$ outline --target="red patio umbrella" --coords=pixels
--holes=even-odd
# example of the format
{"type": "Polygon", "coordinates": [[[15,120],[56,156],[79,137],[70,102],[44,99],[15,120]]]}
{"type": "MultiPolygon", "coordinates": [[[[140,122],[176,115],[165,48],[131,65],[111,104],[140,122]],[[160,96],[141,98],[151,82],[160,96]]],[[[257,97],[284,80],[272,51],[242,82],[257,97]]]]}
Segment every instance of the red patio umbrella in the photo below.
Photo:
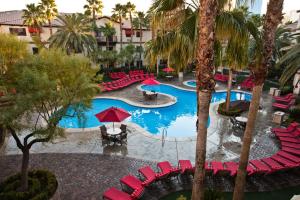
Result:
{"type": "Polygon", "coordinates": [[[170,72],[174,72],[174,69],[169,67],[167,67],[163,69],[163,71],[169,73],[170,72]]]}
{"type": "Polygon", "coordinates": [[[120,122],[132,115],[123,109],[115,107],[111,107],[95,115],[97,119],[101,122],[113,122],[113,130],[114,128],[114,122],[120,122]]]}
{"type": "Polygon", "coordinates": [[[145,80],[141,83],[143,84],[148,85],[156,85],[160,84],[160,82],[154,79],[150,78],[145,80]]]}

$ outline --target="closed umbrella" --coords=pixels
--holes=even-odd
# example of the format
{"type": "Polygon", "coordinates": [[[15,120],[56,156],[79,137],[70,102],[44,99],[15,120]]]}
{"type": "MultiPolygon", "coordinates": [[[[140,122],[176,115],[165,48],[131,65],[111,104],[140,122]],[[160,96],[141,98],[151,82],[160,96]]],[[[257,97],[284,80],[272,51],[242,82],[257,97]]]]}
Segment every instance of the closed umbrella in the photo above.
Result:
{"type": "Polygon", "coordinates": [[[125,110],[121,108],[113,107],[111,107],[95,115],[97,119],[101,122],[113,122],[113,130],[114,128],[114,122],[120,122],[132,115],[125,110]]]}

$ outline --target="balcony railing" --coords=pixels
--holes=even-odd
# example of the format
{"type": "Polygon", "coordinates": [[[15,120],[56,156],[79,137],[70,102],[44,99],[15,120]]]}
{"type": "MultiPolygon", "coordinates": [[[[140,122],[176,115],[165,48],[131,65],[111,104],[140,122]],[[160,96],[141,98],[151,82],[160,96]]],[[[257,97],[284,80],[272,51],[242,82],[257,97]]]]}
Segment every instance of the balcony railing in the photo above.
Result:
{"type": "MultiPolygon", "coordinates": [[[[107,38],[103,36],[97,36],[96,38],[97,42],[106,43],[107,42],[107,38]]],[[[117,40],[117,36],[113,36],[108,38],[109,43],[115,43],[119,40],[117,40]]]]}

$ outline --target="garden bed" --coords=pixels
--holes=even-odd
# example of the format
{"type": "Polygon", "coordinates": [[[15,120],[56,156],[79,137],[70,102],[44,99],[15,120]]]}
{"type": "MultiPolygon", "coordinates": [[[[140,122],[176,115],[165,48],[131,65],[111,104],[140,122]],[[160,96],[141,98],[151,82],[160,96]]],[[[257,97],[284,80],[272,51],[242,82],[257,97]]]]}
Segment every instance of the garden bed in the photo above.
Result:
{"type": "Polygon", "coordinates": [[[54,174],[48,171],[44,170],[34,170],[29,172],[28,176],[29,183],[29,187],[28,191],[24,192],[19,192],[17,191],[20,186],[20,182],[21,177],[20,173],[17,174],[10,177],[0,184],[0,199],[3,200],[47,200],[51,198],[55,193],[58,185],[56,178],[54,174]]]}

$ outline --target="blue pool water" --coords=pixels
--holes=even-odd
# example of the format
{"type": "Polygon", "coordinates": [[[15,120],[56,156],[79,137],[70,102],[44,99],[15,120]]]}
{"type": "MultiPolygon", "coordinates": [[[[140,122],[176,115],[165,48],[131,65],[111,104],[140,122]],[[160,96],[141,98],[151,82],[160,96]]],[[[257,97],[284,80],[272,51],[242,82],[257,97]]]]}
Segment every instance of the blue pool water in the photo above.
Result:
{"type": "Polygon", "coordinates": [[[188,86],[193,87],[195,88],[196,86],[196,81],[192,80],[193,81],[187,81],[186,83],[188,86]]]}
{"type": "MultiPolygon", "coordinates": [[[[59,124],[61,127],[68,128],[72,128],[95,127],[101,125],[101,124],[94,115],[112,106],[119,107],[124,109],[131,113],[132,116],[126,119],[125,122],[128,121],[136,123],[154,135],[159,134],[165,129],[167,130],[168,136],[180,137],[185,136],[194,136],[196,131],[195,122],[196,124],[196,93],[193,91],[188,91],[175,88],[171,86],[160,84],[162,85],[149,86],[143,85],[142,90],[154,90],[154,91],[171,95],[177,98],[177,103],[171,106],[162,108],[143,108],[130,105],[120,100],[104,99],[94,99],[92,103],[92,108],[85,112],[86,119],[82,123],[75,117],[66,117],[61,120],[59,124]]],[[[251,94],[232,92],[231,97],[231,101],[242,99],[251,100],[251,94]]],[[[222,101],[224,101],[226,97],[226,92],[217,92],[213,94],[212,103],[222,101]]],[[[71,107],[68,112],[73,113],[71,107]]]]}

